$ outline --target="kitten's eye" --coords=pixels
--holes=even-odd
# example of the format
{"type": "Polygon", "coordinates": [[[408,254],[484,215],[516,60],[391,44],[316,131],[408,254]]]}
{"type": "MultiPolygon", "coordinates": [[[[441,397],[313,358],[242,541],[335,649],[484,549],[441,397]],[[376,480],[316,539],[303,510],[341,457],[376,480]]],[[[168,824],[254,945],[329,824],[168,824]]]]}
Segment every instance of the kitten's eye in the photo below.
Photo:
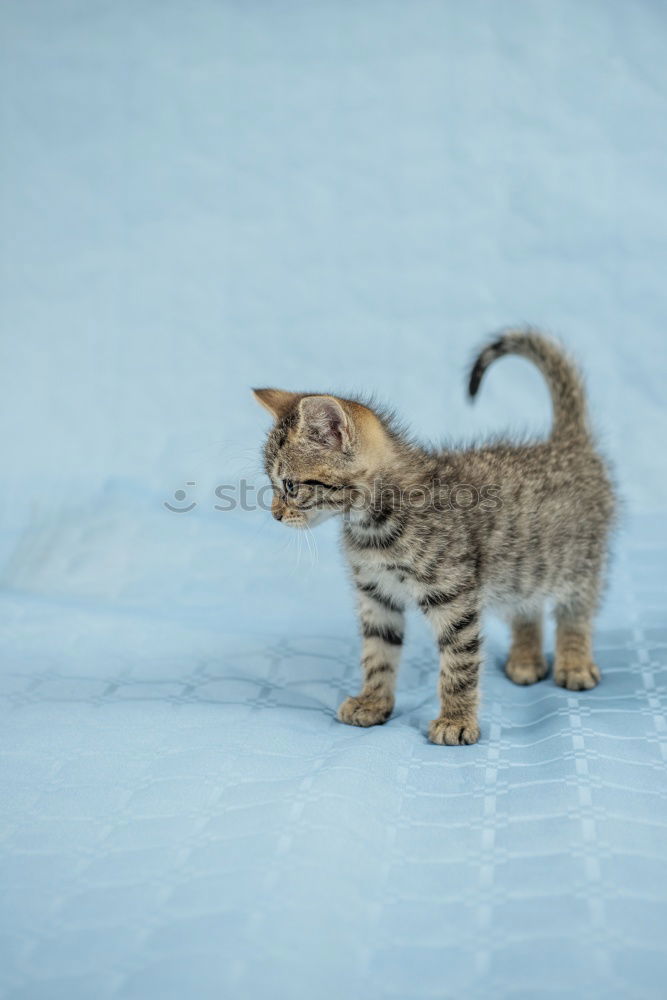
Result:
{"type": "Polygon", "coordinates": [[[289,496],[295,496],[298,491],[298,485],[288,478],[282,481],[284,493],[289,496]]]}

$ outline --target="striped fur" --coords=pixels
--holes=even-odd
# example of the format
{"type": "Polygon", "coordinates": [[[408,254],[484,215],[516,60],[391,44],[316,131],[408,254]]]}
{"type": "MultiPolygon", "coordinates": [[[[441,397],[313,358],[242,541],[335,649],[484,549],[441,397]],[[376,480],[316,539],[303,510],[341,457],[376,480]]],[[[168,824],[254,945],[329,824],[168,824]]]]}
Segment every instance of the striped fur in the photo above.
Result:
{"type": "Polygon", "coordinates": [[[418,446],[397,429],[391,417],[357,400],[256,389],[257,397],[277,418],[265,448],[265,465],[274,487],[273,514],[279,521],[306,528],[331,515],[344,515],[343,542],[357,592],[362,636],[363,685],[360,694],[345,701],[338,712],[341,721],[365,727],[386,721],[393,709],[397,668],[404,634],[404,609],[416,603],[432,626],[440,657],[439,690],[441,709],[430,728],[430,739],[441,744],[471,744],[479,738],[477,718],[478,683],[482,654],[480,619],[483,607],[495,607],[512,625],[512,645],[506,667],[508,678],[519,684],[535,683],[546,675],[541,626],[543,606],[552,603],[558,623],[554,679],[572,691],[593,687],[601,677],[592,657],[592,619],[599,597],[616,501],[606,465],[596,450],[588,425],[582,379],[558,345],[534,331],[509,331],[488,344],[472,367],[468,390],[474,396],[489,365],[505,354],[516,353],[534,362],[544,374],[552,396],[554,425],[547,441],[529,443],[504,441],[456,450],[432,450],[418,446]]]}
{"type": "Polygon", "coordinates": [[[404,634],[404,605],[399,599],[385,592],[376,580],[365,581],[362,574],[356,580],[363,646],[362,654],[363,687],[359,696],[348,698],[339,708],[339,718],[346,723],[364,726],[370,726],[387,720],[393,710],[396,677],[404,634]]]}

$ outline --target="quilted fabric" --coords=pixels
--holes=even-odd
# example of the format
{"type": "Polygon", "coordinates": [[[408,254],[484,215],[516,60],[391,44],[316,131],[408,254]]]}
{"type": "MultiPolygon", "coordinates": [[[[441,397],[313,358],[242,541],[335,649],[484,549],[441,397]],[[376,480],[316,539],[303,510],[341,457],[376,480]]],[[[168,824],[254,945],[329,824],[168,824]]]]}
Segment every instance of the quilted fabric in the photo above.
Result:
{"type": "Polygon", "coordinates": [[[666,600],[667,483],[660,448],[667,437],[664,385],[667,33],[664,5],[600,0],[303,2],[25,0],[0,4],[1,276],[0,401],[4,474],[0,499],[0,996],[5,1000],[245,1000],[350,1000],[663,998],[667,976],[666,600]],[[463,402],[463,370],[481,335],[524,318],[560,333],[585,367],[592,412],[627,502],[595,642],[604,681],[593,692],[569,693],[547,681],[521,690],[503,677],[506,628],[488,619],[479,745],[434,748],[424,734],[437,709],[435,647],[420,616],[410,616],[396,711],[386,726],[363,731],[338,724],[335,707],[357,688],[359,647],[353,606],[332,523],[307,539],[276,524],[257,505],[265,415],[249,396],[249,385],[369,392],[394,405],[421,437],[466,437],[517,427],[543,432],[549,421],[548,393],[535,370],[510,358],[490,374],[474,410],[463,402]]]}
{"type": "Polygon", "coordinates": [[[3,599],[2,674],[2,992],[10,998],[235,996],[312,997],[546,996],[659,997],[665,972],[667,786],[665,782],[667,637],[663,580],[664,526],[649,521],[626,538],[596,646],[605,679],[595,691],[574,695],[546,681],[526,690],[515,687],[501,673],[505,634],[489,621],[480,745],[452,750],[426,742],[426,723],[436,713],[434,648],[413,619],[394,717],[386,726],[364,731],[340,725],[333,717],[337,704],[358,682],[353,617],[328,632],[261,635],[225,634],[213,621],[174,620],[16,595],[3,599]],[[662,530],[663,549],[654,549],[656,530],[662,530]]]}

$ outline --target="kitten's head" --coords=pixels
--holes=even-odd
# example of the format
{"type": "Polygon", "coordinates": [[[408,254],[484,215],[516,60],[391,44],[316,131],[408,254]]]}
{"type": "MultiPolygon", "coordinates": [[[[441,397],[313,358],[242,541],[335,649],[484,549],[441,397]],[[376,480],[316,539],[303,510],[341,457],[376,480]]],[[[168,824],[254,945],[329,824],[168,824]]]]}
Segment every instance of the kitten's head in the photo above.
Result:
{"type": "Polygon", "coordinates": [[[378,417],[367,407],[359,403],[328,395],[302,394],[267,388],[253,390],[256,398],[274,417],[275,423],[268,436],[264,451],[264,465],[274,490],[272,513],[277,520],[296,528],[311,527],[337,513],[343,513],[359,505],[360,499],[371,486],[391,450],[391,440],[378,417]]]}

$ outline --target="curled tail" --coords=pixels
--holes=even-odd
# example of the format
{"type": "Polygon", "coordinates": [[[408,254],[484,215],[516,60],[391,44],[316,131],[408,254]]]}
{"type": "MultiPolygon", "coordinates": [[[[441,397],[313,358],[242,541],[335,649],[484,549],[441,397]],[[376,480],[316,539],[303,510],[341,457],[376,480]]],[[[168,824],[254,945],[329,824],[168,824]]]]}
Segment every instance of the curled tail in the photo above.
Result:
{"type": "Polygon", "coordinates": [[[588,437],[586,403],[582,379],[575,365],[555,342],[530,329],[523,331],[507,331],[488,344],[478,356],[471,370],[468,389],[471,399],[476,395],[485,371],[493,361],[507,354],[515,354],[532,361],[544,375],[550,391],[553,409],[552,438],[577,437],[588,437]]]}

